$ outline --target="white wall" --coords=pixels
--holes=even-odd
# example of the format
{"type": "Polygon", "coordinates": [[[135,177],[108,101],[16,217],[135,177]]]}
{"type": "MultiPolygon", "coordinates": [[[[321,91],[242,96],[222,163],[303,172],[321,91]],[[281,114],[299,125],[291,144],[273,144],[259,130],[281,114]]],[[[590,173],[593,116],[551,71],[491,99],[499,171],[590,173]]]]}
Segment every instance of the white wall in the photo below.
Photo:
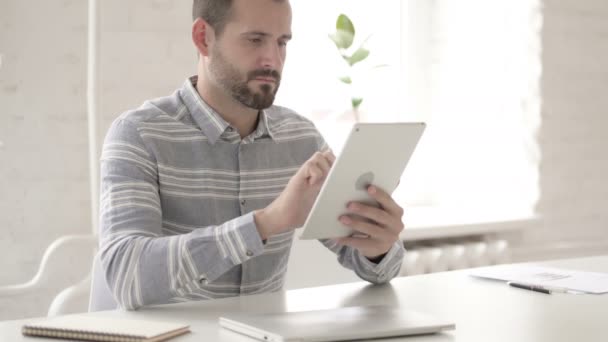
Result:
{"type": "MultiPolygon", "coordinates": [[[[89,232],[89,213],[85,100],[86,70],[86,1],[37,1],[3,0],[0,4],[0,54],[4,55],[0,76],[0,145],[0,226],[3,233],[0,237],[0,285],[27,281],[34,273],[45,247],[55,238],[63,234],[89,232]]],[[[542,124],[539,135],[543,158],[541,166],[542,198],[537,208],[543,219],[542,224],[510,237],[519,247],[519,258],[537,258],[584,254],[580,249],[555,249],[555,245],[576,240],[583,244],[608,239],[608,180],[607,138],[608,116],[608,2],[601,0],[546,0],[543,37],[542,124]],[[542,245],[550,249],[538,254],[532,250],[542,245]]],[[[133,1],[101,0],[100,89],[101,138],[113,119],[122,111],[137,106],[145,99],[168,94],[180,85],[195,69],[195,52],[189,41],[190,1],[133,1]]],[[[47,290],[35,296],[0,298],[0,320],[45,315],[52,294],[61,288],[60,283],[50,282],[47,290]]],[[[323,271],[319,279],[301,269],[311,264],[304,252],[308,247],[299,244],[294,251],[288,284],[314,285],[334,278],[324,278],[331,270],[323,271]]],[[[70,268],[82,267],[76,258],[70,268]]],[[[598,242],[596,251],[608,251],[598,242]]]]}
{"type": "MultiPolygon", "coordinates": [[[[0,4],[0,51],[4,63],[0,69],[0,141],[4,142],[0,150],[0,260],[0,285],[26,282],[34,275],[46,246],[57,237],[64,234],[90,231],[87,158],[87,136],[85,107],[86,63],[86,1],[36,1],[2,0],[0,4]]],[[[48,289],[36,295],[0,299],[0,319],[44,314],[50,302],[50,294],[58,291],[62,284],[48,283],[48,289]]],[[[77,268],[79,264],[76,258],[70,268],[77,268]]]]}
{"type": "Polygon", "coordinates": [[[542,45],[541,111],[542,121],[538,136],[541,152],[540,179],[541,197],[536,210],[541,218],[541,225],[528,227],[524,234],[516,236],[515,240],[519,247],[518,259],[539,259],[608,252],[608,2],[604,0],[545,0],[542,45]]]}
{"type": "Polygon", "coordinates": [[[168,95],[181,86],[186,77],[196,74],[196,51],[191,42],[190,35],[192,1],[150,1],[140,0],[134,1],[104,0],[99,2],[100,8],[100,43],[99,48],[100,58],[100,120],[99,135],[102,140],[111,122],[123,111],[137,107],[147,99],[168,95]]]}

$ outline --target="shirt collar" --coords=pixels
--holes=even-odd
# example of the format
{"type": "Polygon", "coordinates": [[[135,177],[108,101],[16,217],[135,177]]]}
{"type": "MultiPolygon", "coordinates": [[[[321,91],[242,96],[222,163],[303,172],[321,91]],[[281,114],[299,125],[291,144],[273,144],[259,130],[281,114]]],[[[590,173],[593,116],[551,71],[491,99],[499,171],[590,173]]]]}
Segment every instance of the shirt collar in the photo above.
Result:
{"type": "MultiPolygon", "coordinates": [[[[195,87],[198,76],[192,76],[185,81],[183,86],[180,91],[180,95],[182,99],[193,119],[212,145],[217,141],[221,136],[228,140],[234,140],[238,134],[235,129],[231,127],[229,123],[224,120],[216,111],[203,100],[195,87]]],[[[261,138],[267,136],[274,138],[269,125],[267,110],[261,110],[258,117],[258,123],[255,131],[249,136],[255,139],[261,138]]]]}

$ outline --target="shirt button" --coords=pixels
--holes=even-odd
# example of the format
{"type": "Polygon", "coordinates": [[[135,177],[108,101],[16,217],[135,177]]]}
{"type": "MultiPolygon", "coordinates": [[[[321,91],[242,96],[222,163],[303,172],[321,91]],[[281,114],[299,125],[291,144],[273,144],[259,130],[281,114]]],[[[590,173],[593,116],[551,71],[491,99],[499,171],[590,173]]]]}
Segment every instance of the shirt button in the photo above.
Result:
{"type": "Polygon", "coordinates": [[[246,253],[246,255],[250,257],[253,256],[253,252],[248,250],[246,253]]]}
{"type": "Polygon", "coordinates": [[[234,131],[233,130],[233,128],[231,127],[227,127],[227,131],[230,132],[234,131]]]}
{"type": "Polygon", "coordinates": [[[246,204],[246,200],[241,200],[240,204],[243,206],[246,204]]]}
{"type": "Polygon", "coordinates": [[[207,279],[205,277],[201,277],[199,280],[200,284],[207,284],[207,279]]]}

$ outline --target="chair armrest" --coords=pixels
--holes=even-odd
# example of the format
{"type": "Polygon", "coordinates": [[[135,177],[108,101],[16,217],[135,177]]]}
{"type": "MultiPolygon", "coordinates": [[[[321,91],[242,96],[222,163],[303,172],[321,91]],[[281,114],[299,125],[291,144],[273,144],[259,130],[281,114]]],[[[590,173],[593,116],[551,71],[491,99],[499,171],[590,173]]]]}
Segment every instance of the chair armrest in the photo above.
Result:
{"type": "Polygon", "coordinates": [[[59,272],[53,272],[52,268],[58,269],[65,265],[53,265],[53,260],[55,256],[59,254],[62,250],[76,247],[81,248],[89,248],[93,255],[97,244],[97,237],[93,235],[66,235],[54,240],[46,249],[43,256],[38,270],[34,277],[25,283],[19,284],[0,286],[0,298],[23,294],[29,294],[41,289],[45,285],[45,281],[49,279],[54,275],[56,276],[59,272]]]}

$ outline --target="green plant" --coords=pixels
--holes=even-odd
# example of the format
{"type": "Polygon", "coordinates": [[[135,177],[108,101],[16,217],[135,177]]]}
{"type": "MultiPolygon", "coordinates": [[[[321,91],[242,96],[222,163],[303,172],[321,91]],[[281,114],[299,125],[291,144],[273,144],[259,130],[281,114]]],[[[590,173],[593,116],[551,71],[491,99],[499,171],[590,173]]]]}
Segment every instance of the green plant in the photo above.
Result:
{"type": "MultiPolygon", "coordinates": [[[[329,38],[334,42],[342,58],[348,64],[348,73],[338,78],[343,83],[352,87],[353,82],[354,66],[363,61],[369,56],[370,52],[364,45],[371,36],[369,36],[361,43],[357,49],[351,49],[355,38],[355,26],[348,16],[344,14],[340,14],[337,18],[336,23],[336,32],[329,34],[329,38]]],[[[351,98],[351,105],[357,121],[358,121],[358,110],[363,100],[362,96],[352,95],[351,98]]]]}

